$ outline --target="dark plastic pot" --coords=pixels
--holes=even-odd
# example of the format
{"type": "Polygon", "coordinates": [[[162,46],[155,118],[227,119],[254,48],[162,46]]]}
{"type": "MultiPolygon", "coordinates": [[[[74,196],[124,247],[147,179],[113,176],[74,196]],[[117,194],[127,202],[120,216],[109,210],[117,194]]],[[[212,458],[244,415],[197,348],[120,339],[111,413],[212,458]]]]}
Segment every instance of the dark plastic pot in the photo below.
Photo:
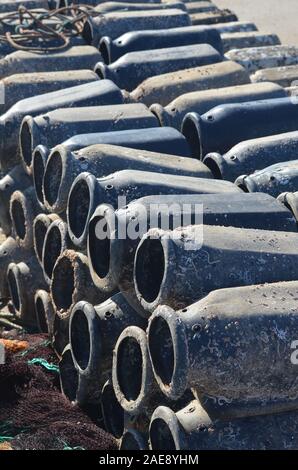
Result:
{"type": "Polygon", "coordinates": [[[190,69],[168,73],[149,78],[139,85],[131,94],[134,99],[141,101],[148,105],[155,103],[165,106],[170,102],[182,94],[236,85],[246,84],[250,82],[249,75],[243,67],[231,61],[224,61],[218,63],[190,69]]]}
{"type": "Polygon", "coordinates": [[[143,11],[113,12],[88,18],[84,25],[82,36],[88,44],[92,44],[97,47],[101,38],[104,36],[109,36],[114,39],[129,31],[159,29],[165,29],[188,26],[192,23],[188,14],[178,9],[161,10],[143,11]]]}
{"type": "Polygon", "coordinates": [[[82,173],[74,180],[69,194],[67,212],[68,231],[72,242],[77,246],[85,246],[87,235],[89,221],[97,206],[104,203],[110,204],[115,209],[122,207],[131,201],[147,195],[158,194],[190,194],[205,193],[230,192],[242,192],[239,188],[232,183],[203,178],[199,178],[187,176],[157,173],[133,170],[123,170],[100,179],[89,173],[82,173]]]}
{"type": "Polygon", "coordinates": [[[23,191],[32,185],[31,179],[25,172],[22,165],[16,165],[13,169],[0,179],[0,225],[2,230],[5,235],[9,235],[11,232],[11,219],[9,210],[10,206],[10,199],[12,195],[16,190],[23,191]]]}
{"type": "Polygon", "coordinates": [[[297,445],[296,435],[297,431],[297,411],[287,413],[271,414],[234,420],[217,420],[211,418],[197,401],[193,401],[188,406],[176,413],[169,408],[160,405],[153,413],[150,426],[150,448],[154,451],[171,451],[192,450],[196,451],[205,450],[220,450],[224,451],[231,450],[245,451],[250,450],[267,450],[296,449],[297,445]]]}
{"type": "Polygon", "coordinates": [[[114,392],[117,399],[121,406],[131,418],[131,423],[127,417],[126,426],[133,427],[144,432],[147,430],[151,415],[157,404],[171,404],[175,410],[179,409],[187,404],[193,397],[191,392],[187,391],[181,399],[176,402],[170,402],[160,390],[154,377],[150,360],[146,335],[145,331],[136,326],[129,326],[123,330],[118,339],[114,348],[113,355],[112,379],[114,392]]]}
{"type": "Polygon", "coordinates": [[[288,161],[297,159],[298,151],[298,132],[294,131],[288,133],[272,135],[243,141],[233,147],[226,153],[222,155],[218,153],[211,153],[206,155],[204,162],[211,170],[215,178],[233,181],[242,174],[249,174],[262,169],[279,162],[288,161]]]}
{"type": "MultiPolygon", "coordinates": [[[[32,166],[32,155],[36,146],[32,141],[30,125],[26,123],[33,117],[49,111],[64,108],[78,108],[88,106],[96,106],[121,104],[126,101],[126,97],[116,85],[109,80],[96,81],[46,94],[30,98],[16,105],[17,113],[12,108],[4,117],[4,122],[12,115],[18,123],[17,130],[20,123],[25,114],[30,114],[30,117],[25,118],[22,123],[20,129],[20,151],[24,165],[28,172],[31,172],[32,166]]],[[[37,119],[45,121],[50,125],[46,118],[38,116],[37,119]]],[[[6,143],[6,148],[9,146],[6,143]]]]}
{"type": "Polygon", "coordinates": [[[298,105],[290,98],[278,98],[242,103],[226,104],[218,106],[201,116],[196,113],[190,113],[185,116],[182,126],[182,132],[187,139],[192,149],[192,153],[194,157],[203,159],[204,156],[211,152],[225,153],[234,145],[245,140],[286,132],[297,130],[298,126],[298,105]],[[233,128],[233,132],[229,131],[233,128]]]}
{"type": "Polygon", "coordinates": [[[225,9],[223,10],[219,10],[212,12],[201,13],[193,14],[190,15],[191,21],[193,25],[199,25],[214,24],[221,23],[236,22],[238,19],[236,15],[230,10],[229,9],[225,9]]]}
{"type": "MultiPolygon", "coordinates": [[[[83,133],[90,132],[102,132],[114,130],[122,130],[134,128],[159,127],[158,119],[150,112],[146,106],[140,103],[130,104],[115,104],[124,101],[120,90],[116,86],[115,90],[118,96],[111,99],[110,95],[100,99],[98,95],[93,102],[97,101],[100,106],[80,107],[58,109],[36,117],[28,116],[23,119],[20,131],[20,141],[23,158],[27,168],[31,166],[34,149],[39,145],[43,145],[50,148],[75,135],[79,132],[83,133]],[[111,105],[107,105],[109,101],[111,105]]],[[[112,82],[108,81],[108,88],[112,82]]],[[[89,87],[94,84],[88,84],[89,87]]],[[[94,82],[97,84],[101,82],[94,82]]]]}
{"type": "Polygon", "coordinates": [[[65,250],[59,257],[56,262],[52,273],[52,277],[50,289],[53,304],[60,318],[69,318],[73,306],[78,302],[83,299],[92,303],[99,303],[104,301],[107,297],[104,293],[94,286],[89,271],[88,259],[84,254],[70,250],[65,250]]]}
{"type": "Polygon", "coordinates": [[[41,333],[47,333],[52,341],[54,330],[54,326],[55,310],[54,310],[50,295],[47,291],[41,289],[36,291],[34,299],[35,303],[35,308],[36,320],[38,328],[41,333]]]}
{"type": "Polygon", "coordinates": [[[227,53],[226,57],[230,60],[236,61],[247,69],[249,73],[253,73],[260,69],[264,69],[274,67],[278,67],[288,65],[293,65],[298,64],[298,47],[285,45],[277,45],[273,46],[257,47],[239,49],[235,49],[227,53]]]}
{"type": "Polygon", "coordinates": [[[76,397],[78,386],[78,374],[75,368],[73,363],[72,356],[69,343],[63,350],[61,356],[59,363],[59,374],[61,391],[64,396],[70,401],[76,403],[76,397]]]}
{"type": "Polygon", "coordinates": [[[279,195],[278,200],[280,202],[286,206],[293,214],[297,222],[298,222],[298,194],[297,192],[289,193],[286,192],[279,195]]]}
{"type": "Polygon", "coordinates": [[[148,341],[151,360],[156,380],[164,394],[172,399],[176,399],[189,388],[198,396],[205,395],[211,399],[206,409],[211,416],[227,419],[231,417],[251,416],[297,409],[297,391],[293,382],[296,372],[296,365],[291,359],[291,344],[297,334],[297,310],[295,306],[298,285],[296,281],[215,290],[206,297],[182,310],[176,311],[167,306],[160,306],[149,320],[148,341]],[[217,397],[224,397],[224,400],[211,400],[217,397]],[[267,341],[264,347],[265,337],[267,341]]]}
{"type": "Polygon", "coordinates": [[[129,305],[120,293],[119,293],[101,304],[96,306],[84,301],[77,303],[72,310],[70,318],[69,333],[72,354],[75,367],[78,370],[80,385],[77,396],[77,399],[80,404],[87,403],[94,403],[98,402],[100,398],[101,388],[108,378],[112,368],[112,353],[118,337],[123,330],[129,325],[147,326],[145,320],[141,319],[129,305]]]}
{"type": "Polygon", "coordinates": [[[15,312],[16,317],[20,320],[22,324],[33,327],[37,326],[36,321],[34,300],[35,292],[39,289],[43,289],[46,287],[45,282],[43,279],[42,272],[39,264],[35,257],[32,257],[25,262],[23,261],[10,263],[7,270],[7,279],[10,295],[15,312]]]}
{"type": "Polygon", "coordinates": [[[240,188],[246,192],[263,192],[275,197],[286,191],[290,192],[295,191],[298,187],[298,160],[293,160],[279,163],[254,172],[250,175],[243,175],[238,177],[235,182],[240,188]]]}
{"type": "Polygon", "coordinates": [[[86,46],[75,46],[59,52],[53,52],[49,54],[45,53],[22,51],[17,51],[12,53],[0,60],[0,78],[8,77],[8,76],[20,73],[45,72],[51,72],[73,70],[80,70],[92,69],[97,62],[102,59],[98,50],[94,47],[84,45],[86,46]]]}
{"type": "Polygon", "coordinates": [[[178,129],[181,129],[182,122],[185,115],[190,112],[195,112],[201,115],[207,112],[217,106],[230,103],[238,103],[252,101],[275,98],[287,97],[287,93],[283,88],[276,84],[270,83],[263,83],[261,84],[248,84],[195,92],[181,95],[165,107],[158,104],[154,104],[149,108],[159,119],[161,126],[172,126],[178,129]]]}
{"type": "Polygon", "coordinates": [[[42,257],[44,242],[47,230],[53,221],[59,218],[57,214],[47,214],[41,213],[36,216],[33,223],[33,242],[36,258],[42,267],[42,257]]]}
{"type": "Polygon", "coordinates": [[[186,157],[190,156],[190,150],[184,136],[178,131],[171,127],[163,127],[159,128],[155,128],[135,129],[119,131],[96,133],[80,134],[76,135],[65,141],[61,144],[69,151],[75,151],[88,146],[98,144],[108,144],[151,151],[181,156],[186,157]]]}
{"type": "Polygon", "coordinates": [[[58,108],[105,105],[110,104],[120,104],[126,102],[126,97],[117,86],[110,81],[95,81],[93,82],[84,84],[25,99],[17,103],[4,114],[0,118],[0,132],[5,138],[1,139],[0,154],[0,162],[3,170],[9,169],[15,164],[20,163],[20,152],[22,151],[23,162],[27,170],[31,173],[32,154],[36,146],[30,147],[31,141],[30,130],[26,124],[21,123],[26,115],[35,116],[58,108]]]}
{"type": "Polygon", "coordinates": [[[224,53],[221,38],[219,32],[210,27],[200,26],[190,26],[188,27],[156,30],[156,29],[151,30],[131,31],[113,40],[108,36],[101,39],[99,48],[105,63],[109,64],[115,61],[127,53],[137,51],[157,49],[182,46],[186,46],[192,44],[209,44],[220,53],[224,53]]]}
{"type": "Polygon", "coordinates": [[[125,426],[125,414],[124,410],[119,403],[115,395],[111,380],[108,380],[103,386],[101,393],[101,406],[102,414],[104,422],[105,430],[112,435],[118,439],[120,439],[124,432],[125,426]]]}
{"type": "Polygon", "coordinates": [[[193,302],[202,298],[214,289],[272,282],[293,280],[297,278],[296,247],[298,240],[298,233],[228,227],[200,225],[194,225],[181,229],[177,229],[172,233],[152,228],[143,238],[137,249],[134,269],[135,289],[140,303],[147,311],[153,311],[158,305],[165,304],[176,309],[183,308],[193,302]]]}
{"type": "Polygon", "coordinates": [[[101,3],[95,6],[94,11],[100,14],[106,14],[111,12],[120,11],[124,12],[133,11],[147,11],[169,9],[179,9],[186,12],[186,7],[184,3],[179,1],[166,3],[144,3],[140,0],[136,3],[125,2],[111,1],[101,3]]]}
{"type": "Polygon", "coordinates": [[[10,263],[18,263],[21,261],[25,261],[30,258],[31,258],[33,254],[32,251],[26,250],[18,245],[14,238],[8,237],[0,246],[0,292],[1,298],[9,298],[9,290],[7,280],[7,268],[10,263]]]}
{"type": "Polygon", "coordinates": [[[270,81],[278,84],[284,87],[292,87],[293,82],[297,82],[298,78],[298,65],[290,65],[288,66],[287,65],[280,67],[276,67],[259,70],[252,75],[251,78],[252,82],[256,83],[259,82],[270,81]]]}
{"type": "Polygon", "coordinates": [[[51,283],[52,275],[55,264],[58,258],[63,252],[71,247],[70,239],[69,238],[67,229],[67,225],[62,219],[58,217],[50,224],[45,235],[43,246],[42,255],[42,265],[45,281],[49,284],[51,283]]]}
{"type": "Polygon", "coordinates": [[[161,74],[169,73],[195,67],[202,66],[222,61],[222,56],[210,44],[199,44],[197,45],[191,45],[176,47],[161,48],[152,50],[130,52],[121,57],[110,65],[100,62],[96,65],[95,70],[100,78],[112,80],[122,88],[131,91],[148,78],[161,74]]]}
{"type": "Polygon", "coordinates": [[[240,32],[238,33],[225,33],[221,36],[224,48],[224,52],[228,52],[229,50],[245,48],[258,47],[277,45],[281,44],[279,37],[275,34],[266,34],[258,32],[240,32]]]}
{"type": "Polygon", "coordinates": [[[255,23],[250,22],[238,21],[232,21],[232,22],[213,24],[212,23],[212,28],[217,30],[220,34],[230,33],[245,32],[249,32],[258,31],[258,29],[255,24],[255,23]]]}
{"type": "Polygon", "coordinates": [[[117,171],[129,169],[188,176],[210,178],[211,174],[210,170],[201,162],[195,159],[134,149],[109,145],[97,144],[80,150],[76,152],[71,152],[65,149],[63,145],[58,146],[54,148],[48,160],[45,172],[43,184],[46,208],[52,212],[60,212],[65,210],[71,186],[77,175],[87,171],[99,178],[103,178],[117,171]]]}
{"type": "Polygon", "coordinates": [[[35,218],[41,211],[38,203],[37,202],[34,188],[32,186],[22,191],[15,191],[10,198],[10,216],[12,223],[12,233],[18,244],[24,248],[30,249],[33,248],[33,223],[35,218]]]}
{"type": "Polygon", "coordinates": [[[43,181],[45,168],[50,152],[50,151],[46,146],[42,145],[38,145],[34,150],[32,156],[32,162],[29,167],[25,166],[27,173],[31,171],[32,173],[33,184],[35,189],[36,197],[41,209],[46,212],[45,204],[44,204],[43,181]]]}
{"type": "Polygon", "coordinates": [[[58,90],[83,84],[98,80],[97,74],[91,70],[75,70],[67,71],[62,71],[21,73],[9,76],[1,80],[1,87],[4,87],[3,91],[5,96],[5,102],[0,104],[1,115],[2,114],[19,101],[34,96],[44,94],[58,90]]]}

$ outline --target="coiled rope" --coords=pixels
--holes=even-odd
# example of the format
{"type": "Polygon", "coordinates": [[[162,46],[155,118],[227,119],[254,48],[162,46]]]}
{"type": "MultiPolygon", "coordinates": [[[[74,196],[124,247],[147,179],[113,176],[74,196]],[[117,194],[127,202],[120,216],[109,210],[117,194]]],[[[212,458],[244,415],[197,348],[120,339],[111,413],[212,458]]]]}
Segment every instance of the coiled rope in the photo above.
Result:
{"type": "Polygon", "coordinates": [[[4,29],[15,24],[14,32],[6,31],[5,34],[0,34],[0,42],[9,44],[12,48],[19,50],[43,52],[46,51],[55,51],[63,49],[69,46],[70,38],[79,35],[82,31],[84,23],[90,16],[98,15],[98,12],[94,11],[92,7],[82,4],[59,8],[46,12],[39,10],[30,10],[23,6],[19,7],[18,11],[6,14],[0,16],[0,29],[2,24],[4,29]],[[57,44],[51,44],[52,40],[57,40],[57,44]]]}

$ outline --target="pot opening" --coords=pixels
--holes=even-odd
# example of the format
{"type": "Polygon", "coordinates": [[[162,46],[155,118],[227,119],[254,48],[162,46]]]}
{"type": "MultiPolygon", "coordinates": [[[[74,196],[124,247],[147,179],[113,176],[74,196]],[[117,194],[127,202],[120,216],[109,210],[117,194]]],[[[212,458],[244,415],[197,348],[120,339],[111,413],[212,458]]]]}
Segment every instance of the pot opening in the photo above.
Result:
{"type": "Polygon", "coordinates": [[[60,154],[57,150],[56,152],[52,153],[48,161],[44,177],[44,195],[47,202],[52,207],[57,201],[62,181],[62,159],[60,154]]]}
{"type": "Polygon", "coordinates": [[[46,314],[43,301],[42,300],[40,297],[37,297],[35,303],[35,309],[37,321],[39,328],[42,333],[48,333],[48,327],[46,319],[46,314]]]}
{"type": "Polygon", "coordinates": [[[175,361],[174,346],[171,331],[165,319],[161,317],[155,317],[151,323],[148,336],[148,342],[152,365],[157,376],[161,379],[162,383],[169,386],[171,383],[174,371],[175,361]]]}
{"type": "Polygon", "coordinates": [[[218,165],[214,160],[212,157],[206,157],[204,160],[204,164],[209,168],[213,175],[215,179],[222,179],[222,177],[220,169],[218,165]]]}
{"type": "Polygon", "coordinates": [[[52,286],[51,288],[53,301],[58,311],[59,310],[68,310],[71,306],[73,302],[73,293],[75,288],[74,281],[74,267],[72,263],[68,258],[63,256],[59,260],[56,264],[53,271],[52,280],[52,286]]]}
{"type": "Polygon", "coordinates": [[[71,401],[75,401],[78,387],[78,374],[75,368],[70,349],[64,352],[62,359],[59,364],[60,376],[61,389],[65,396],[71,401]]]}
{"type": "Polygon", "coordinates": [[[46,235],[44,251],[43,262],[43,267],[45,272],[49,279],[51,279],[55,263],[62,252],[62,236],[60,231],[57,225],[53,225],[53,226],[49,228],[46,235]]]}
{"type": "Polygon", "coordinates": [[[42,256],[43,246],[47,230],[47,227],[45,223],[42,219],[37,219],[34,224],[34,244],[37,257],[39,262],[41,263],[42,261],[42,256]]]}
{"type": "Polygon", "coordinates": [[[90,207],[91,199],[89,189],[87,182],[83,179],[79,179],[73,187],[71,191],[69,196],[68,207],[68,218],[69,228],[76,238],[80,238],[83,234],[86,228],[90,207]]]}
{"type": "MultiPolygon", "coordinates": [[[[100,41],[99,50],[102,56],[103,60],[105,63],[106,64],[110,64],[110,59],[109,48],[108,44],[104,38],[100,41]]],[[[101,77],[99,78],[103,78],[105,77],[101,77]]]]}
{"type": "Polygon", "coordinates": [[[109,226],[104,216],[99,216],[93,218],[89,225],[89,238],[88,242],[89,254],[89,258],[92,268],[99,277],[103,278],[107,276],[109,272],[110,262],[110,233],[109,226]]]}
{"type": "Polygon", "coordinates": [[[9,284],[9,289],[12,301],[16,311],[18,312],[20,309],[21,302],[20,301],[18,286],[17,279],[16,279],[14,271],[10,268],[7,275],[8,286],[9,284]]]}
{"type": "Polygon", "coordinates": [[[43,180],[44,172],[45,168],[44,163],[41,152],[37,149],[34,153],[33,160],[33,174],[34,184],[36,192],[37,198],[42,205],[44,201],[43,190],[42,192],[43,180]]]}
{"type": "Polygon", "coordinates": [[[24,121],[21,128],[20,135],[20,140],[21,150],[24,161],[29,168],[32,162],[32,139],[31,130],[27,121],[24,121]]]}
{"type": "Polygon", "coordinates": [[[89,326],[88,321],[85,314],[83,310],[79,309],[74,311],[71,320],[71,329],[70,336],[71,346],[72,352],[76,362],[82,370],[86,369],[88,365],[90,357],[90,341],[89,326]]]}
{"type": "Polygon", "coordinates": [[[11,207],[11,212],[12,220],[16,234],[20,239],[24,240],[24,239],[26,235],[26,224],[23,205],[22,205],[21,201],[17,199],[13,199],[11,207]]]}
{"type": "Polygon", "coordinates": [[[158,418],[153,420],[151,424],[149,433],[152,450],[176,450],[176,445],[171,431],[167,423],[161,418],[158,418]]]}
{"type": "Polygon", "coordinates": [[[124,411],[117,399],[114,392],[113,386],[109,382],[104,388],[102,392],[101,399],[103,417],[105,425],[106,430],[117,438],[121,438],[123,434],[124,430],[124,411]]]}
{"type": "Polygon", "coordinates": [[[198,158],[198,159],[202,158],[201,151],[201,144],[199,135],[197,127],[194,121],[189,117],[186,117],[182,125],[182,132],[186,139],[189,145],[191,152],[193,158],[198,158]]]}
{"type": "Polygon", "coordinates": [[[141,392],[143,371],[143,364],[141,347],[135,338],[131,337],[125,337],[121,342],[118,348],[117,355],[117,381],[122,392],[127,401],[136,400],[141,392]]]}
{"type": "Polygon", "coordinates": [[[146,302],[153,302],[158,297],[165,271],[165,258],[162,244],[160,240],[147,238],[143,241],[139,247],[136,258],[135,277],[138,290],[141,295],[146,302]]]}

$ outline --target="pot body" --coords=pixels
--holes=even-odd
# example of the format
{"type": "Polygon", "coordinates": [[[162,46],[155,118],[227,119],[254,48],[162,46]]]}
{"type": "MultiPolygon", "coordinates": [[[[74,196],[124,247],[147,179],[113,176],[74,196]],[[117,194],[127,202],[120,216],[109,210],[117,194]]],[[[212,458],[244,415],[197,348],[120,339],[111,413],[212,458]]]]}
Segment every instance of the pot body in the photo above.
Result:
{"type": "Polygon", "coordinates": [[[158,103],[163,106],[167,105],[178,96],[187,93],[231,86],[245,84],[250,82],[249,75],[242,66],[231,61],[224,61],[218,63],[175,72],[158,75],[147,79],[136,88],[131,94],[131,97],[148,105],[158,103]]]}
{"type": "Polygon", "coordinates": [[[208,44],[191,45],[176,47],[160,48],[152,50],[129,52],[108,66],[102,62],[97,63],[95,70],[101,78],[111,79],[122,88],[131,91],[146,79],[161,74],[178,71],[194,67],[202,66],[222,61],[222,56],[213,47],[208,44]]]}
{"type": "Polygon", "coordinates": [[[109,36],[101,38],[100,45],[100,51],[105,63],[110,64],[129,52],[184,46],[192,44],[209,44],[220,53],[223,53],[222,41],[219,32],[211,27],[199,26],[189,26],[187,27],[156,30],[151,30],[131,31],[113,40],[109,36]]]}

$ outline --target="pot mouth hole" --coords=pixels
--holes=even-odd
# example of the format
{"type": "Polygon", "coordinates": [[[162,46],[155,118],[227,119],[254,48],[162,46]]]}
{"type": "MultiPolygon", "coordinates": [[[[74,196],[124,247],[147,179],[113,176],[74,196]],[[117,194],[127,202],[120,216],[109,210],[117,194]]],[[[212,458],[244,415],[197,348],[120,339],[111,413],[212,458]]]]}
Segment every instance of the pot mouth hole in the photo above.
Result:
{"type": "Polygon", "coordinates": [[[43,179],[45,167],[41,152],[37,149],[34,154],[33,163],[34,187],[35,185],[35,187],[37,198],[42,204],[44,202],[44,198],[42,189],[43,185],[43,179]]]}
{"type": "Polygon", "coordinates": [[[149,432],[151,445],[153,450],[175,450],[176,446],[174,438],[170,429],[168,425],[164,420],[160,418],[155,418],[152,422],[150,426],[150,430],[149,432]]]}
{"type": "Polygon", "coordinates": [[[61,233],[57,225],[53,225],[55,226],[49,228],[46,236],[45,243],[44,251],[43,266],[45,272],[49,279],[51,279],[55,263],[62,252],[62,242],[61,233]]]}
{"type": "Polygon", "coordinates": [[[71,306],[73,302],[73,295],[75,287],[74,267],[72,263],[69,259],[65,257],[61,257],[55,266],[52,277],[52,298],[57,310],[68,310],[71,306]]]}
{"type": "Polygon", "coordinates": [[[89,21],[85,21],[83,29],[81,35],[82,33],[83,40],[84,38],[87,43],[87,44],[91,44],[93,39],[93,29],[89,21]]]}
{"type": "Polygon", "coordinates": [[[23,159],[27,166],[30,167],[30,166],[32,162],[32,139],[31,130],[29,125],[27,121],[24,121],[22,125],[20,136],[20,141],[23,159]]]}
{"type": "Polygon", "coordinates": [[[43,300],[39,297],[36,298],[35,307],[36,315],[38,324],[41,332],[44,333],[48,333],[48,327],[46,319],[46,315],[43,300]]]}
{"type": "Polygon", "coordinates": [[[218,165],[214,159],[210,157],[206,157],[204,160],[204,164],[209,168],[213,175],[215,179],[221,179],[222,181],[222,175],[220,169],[218,165]]]}
{"type": "Polygon", "coordinates": [[[161,317],[155,317],[151,323],[148,336],[148,341],[151,359],[154,370],[156,374],[165,386],[170,386],[173,377],[175,364],[175,359],[174,344],[171,331],[165,319],[161,317]]]}
{"type": "Polygon", "coordinates": [[[159,294],[165,271],[165,258],[163,246],[160,240],[147,238],[140,244],[135,261],[135,277],[138,290],[144,300],[150,303],[156,300],[159,294]]]}
{"type": "MultiPolygon", "coordinates": [[[[105,63],[106,64],[110,64],[110,60],[109,47],[105,39],[102,39],[99,46],[99,50],[102,56],[103,60],[105,63]]],[[[99,78],[104,78],[103,76],[99,78]]],[[[97,70],[96,72],[98,73],[97,70]]]]}
{"type": "Polygon", "coordinates": [[[91,198],[89,188],[87,182],[83,179],[79,179],[73,187],[71,191],[69,196],[68,207],[68,219],[69,227],[71,231],[76,238],[80,238],[84,234],[87,224],[90,210],[91,198]]]}
{"type": "Polygon", "coordinates": [[[73,313],[71,320],[71,328],[70,337],[72,352],[76,362],[82,370],[86,369],[88,365],[90,357],[90,350],[91,346],[90,341],[89,326],[87,318],[84,312],[80,308],[73,313]]]}
{"type": "Polygon", "coordinates": [[[125,337],[118,346],[117,355],[117,380],[122,393],[127,401],[135,401],[140,394],[142,386],[143,368],[143,360],[141,348],[137,340],[132,337],[125,337]]]}
{"type": "Polygon", "coordinates": [[[89,259],[92,267],[95,272],[100,278],[104,278],[108,275],[110,266],[110,231],[108,223],[104,216],[97,216],[92,219],[89,225],[89,238],[88,243],[89,255],[89,259]]]}
{"type": "Polygon", "coordinates": [[[236,185],[244,192],[247,193],[249,193],[248,187],[247,187],[245,183],[240,183],[236,185]]]}
{"type": "Polygon", "coordinates": [[[11,213],[14,227],[16,234],[20,239],[24,240],[24,239],[26,235],[26,222],[24,213],[24,209],[22,203],[17,199],[13,199],[11,209],[11,213]]]}
{"type": "Polygon", "coordinates": [[[63,167],[61,155],[58,151],[54,151],[56,152],[52,153],[48,160],[44,177],[44,195],[46,200],[50,206],[53,206],[57,201],[59,194],[60,187],[62,187],[62,171],[63,167]]]}
{"type": "Polygon", "coordinates": [[[67,398],[71,401],[75,401],[78,387],[78,374],[75,368],[70,350],[67,350],[63,355],[63,357],[59,365],[60,375],[61,387],[63,392],[67,398]]]}
{"type": "Polygon", "coordinates": [[[7,279],[12,300],[14,306],[17,312],[18,310],[19,312],[21,303],[20,301],[18,285],[17,280],[15,274],[11,268],[8,272],[7,279]]]}
{"type": "Polygon", "coordinates": [[[121,438],[123,434],[124,430],[124,411],[117,399],[115,395],[113,387],[110,384],[105,386],[101,398],[102,407],[105,426],[107,431],[113,435],[117,438],[121,438]]]}
{"type": "Polygon", "coordinates": [[[196,125],[191,118],[187,117],[184,121],[182,127],[182,132],[186,139],[189,145],[191,151],[192,157],[200,159],[201,157],[201,143],[198,131],[196,125]]]}
{"type": "Polygon", "coordinates": [[[39,261],[40,261],[41,263],[42,259],[43,246],[47,230],[47,228],[45,224],[42,220],[37,220],[34,225],[34,242],[37,256],[39,261]]]}
{"type": "Polygon", "coordinates": [[[102,80],[107,78],[106,74],[107,72],[107,64],[106,64],[103,62],[99,62],[95,67],[94,71],[98,76],[100,80],[102,80]]]}

